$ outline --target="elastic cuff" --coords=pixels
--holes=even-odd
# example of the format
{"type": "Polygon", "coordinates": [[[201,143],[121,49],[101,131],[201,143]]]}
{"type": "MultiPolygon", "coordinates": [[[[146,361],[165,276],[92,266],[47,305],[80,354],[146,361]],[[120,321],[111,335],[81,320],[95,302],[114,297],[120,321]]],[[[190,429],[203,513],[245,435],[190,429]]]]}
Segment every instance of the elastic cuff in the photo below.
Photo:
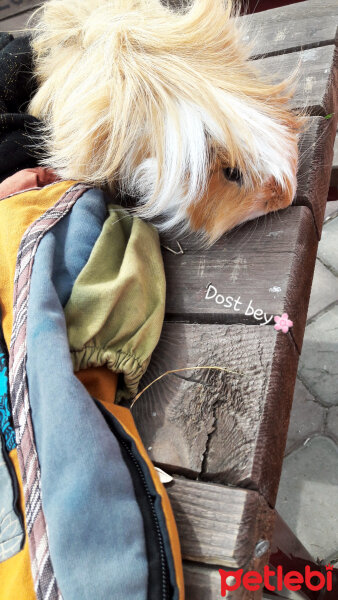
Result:
{"type": "Polygon", "coordinates": [[[137,357],[120,350],[117,351],[107,350],[93,346],[87,346],[80,350],[72,350],[71,355],[74,372],[91,367],[96,367],[105,366],[115,373],[121,373],[124,375],[123,380],[123,386],[117,390],[116,401],[117,403],[123,399],[129,399],[134,397],[137,393],[139,382],[147,368],[150,359],[140,363],[137,357]]]}

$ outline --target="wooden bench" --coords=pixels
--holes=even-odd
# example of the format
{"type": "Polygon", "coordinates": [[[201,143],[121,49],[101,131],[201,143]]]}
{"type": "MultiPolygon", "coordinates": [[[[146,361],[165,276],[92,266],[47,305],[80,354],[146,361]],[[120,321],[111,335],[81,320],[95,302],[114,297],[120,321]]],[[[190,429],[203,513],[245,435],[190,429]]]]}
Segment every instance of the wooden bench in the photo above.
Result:
{"type": "MultiPolygon", "coordinates": [[[[206,252],[181,239],[182,253],[174,240],[162,239],[167,282],[166,320],[161,338],[141,387],[146,386],[165,371],[207,365],[217,365],[239,373],[195,369],[169,374],[151,386],[135,403],[133,414],[152,461],[173,475],[174,480],[167,487],[177,520],[183,553],[187,600],[215,600],[221,598],[221,580],[219,569],[263,571],[265,565],[301,570],[316,563],[274,510],[281,471],[299,356],[301,351],[318,241],[320,237],[329,183],[337,121],[337,0],[312,0],[245,17],[250,20],[252,35],[257,37],[255,57],[263,68],[284,78],[300,63],[299,81],[293,103],[295,109],[306,108],[310,116],[308,129],[302,137],[298,192],[293,207],[250,223],[227,235],[206,252]],[[287,312],[295,324],[287,334],[275,331],[271,324],[262,327],[248,307],[262,310],[269,317],[287,312]],[[219,293],[239,300],[236,307],[226,309],[205,296],[210,283],[219,293]]],[[[0,12],[0,29],[5,31],[24,26],[29,11],[36,2],[8,0],[0,12]]],[[[227,598],[255,600],[262,597],[262,590],[248,591],[242,588],[227,594],[227,598]]],[[[303,594],[311,600],[320,596],[304,587],[303,594]]],[[[325,600],[336,598],[335,592],[326,592],[325,600]]]]}
{"type": "MultiPolygon", "coordinates": [[[[299,81],[292,107],[306,109],[311,116],[308,129],[302,138],[297,199],[292,207],[254,223],[249,223],[225,237],[209,250],[200,250],[181,239],[184,254],[174,254],[163,248],[168,288],[165,327],[148,372],[142,383],[146,385],[165,371],[195,366],[219,365],[244,374],[238,375],[212,370],[196,370],[167,375],[148,389],[135,404],[133,412],[143,440],[153,461],[175,477],[168,487],[180,534],[184,561],[187,600],[215,600],[221,597],[221,578],[218,570],[261,570],[268,562],[272,568],[282,564],[285,572],[292,569],[303,571],[306,563],[315,569],[314,560],[288,528],[274,509],[282,465],[299,355],[301,351],[318,241],[320,237],[331,171],[334,138],[337,124],[337,41],[338,9],[336,0],[323,3],[319,0],[301,3],[245,17],[251,21],[252,36],[257,36],[256,57],[262,68],[284,78],[301,62],[299,81]],[[269,317],[287,312],[295,324],[288,334],[277,333],[271,325],[261,326],[248,308],[249,302],[256,309],[262,309],[269,317]],[[206,298],[207,286],[211,283],[224,296],[240,297],[241,305],[227,309],[206,298]]],[[[242,587],[227,598],[259,599],[263,591],[247,591],[242,587]]],[[[317,598],[319,593],[304,589],[307,598],[317,598]]],[[[177,251],[175,242],[163,244],[177,251]]],[[[325,595],[327,599],[336,597],[336,591],[325,595]]]]}

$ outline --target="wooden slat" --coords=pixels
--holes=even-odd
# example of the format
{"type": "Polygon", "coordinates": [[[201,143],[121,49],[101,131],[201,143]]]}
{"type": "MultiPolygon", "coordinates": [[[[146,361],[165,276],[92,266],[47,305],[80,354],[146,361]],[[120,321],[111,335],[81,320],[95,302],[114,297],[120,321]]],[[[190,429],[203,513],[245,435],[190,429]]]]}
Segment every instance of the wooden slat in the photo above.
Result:
{"type": "MultiPolygon", "coordinates": [[[[243,40],[249,43],[254,43],[253,56],[268,56],[288,52],[293,52],[303,49],[327,45],[337,43],[338,9],[337,0],[309,0],[309,1],[293,4],[244,16],[239,19],[247,29],[247,34],[243,40]]],[[[169,0],[170,5],[174,8],[187,4],[188,0],[169,0]]]]}
{"type": "Polygon", "coordinates": [[[298,356],[290,334],[277,333],[272,327],[233,325],[229,326],[176,323],[166,323],[158,346],[155,351],[148,370],[141,383],[141,388],[169,369],[214,365],[241,372],[239,375],[213,370],[196,370],[167,375],[148,389],[137,401],[132,409],[136,424],[151,458],[170,472],[194,475],[206,480],[259,490],[265,497],[270,505],[274,505],[281,469],[298,360],[298,356]]]}
{"type": "Polygon", "coordinates": [[[32,9],[12,16],[4,20],[0,20],[0,32],[7,32],[11,33],[15,37],[22,35],[24,35],[28,20],[31,15],[35,9],[32,9]]]}
{"type": "MultiPolygon", "coordinates": [[[[219,323],[251,323],[259,325],[264,322],[264,316],[259,320],[255,319],[252,313],[252,308],[261,310],[267,315],[266,320],[274,316],[287,312],[294,323],[293,334],[299,349],[301,348],[316,252],[317,238],[311,211],[305,207],[291,207],[283,211],[248,223],[236,231],[223,238],[207,251],[182,243],[184,254],[175,255],[163,248],[167,285],[166,313],[169,320],[176,320],[219,323]],[[225,306],[228,302],[216,303],[215,298],[207,299],[207,287],[210,282],[223,298],[232,297],[231,307],[225,306]]],[[[208,296],[216,293],[210,287],[208,296]]],[[[223,299],[218,297],[219,302],[223,299]]]]}
{"type": "Polygon", "coordinates": [[[325,211],[327,197],[330,180],[330,174],[333,158],[333,150],[338,113],[327,119],[320,117],[314,117],[309,120],[309,125],[300,142],[300,163],[298,175],[298,185],[297,196],[295,204],[308,206],[313,213],[318,237],[320,237],[325,211]]]}
{"type": "Polygon", "coordinates": [[[294,52],[302,49],[333,44],[337,42],[338,20],[338,5],[337,0],[310,0],[310,1],[293,4],[245,16],[242,19],[249,28],[247,42],[255,41],[254,55],[263,55],[267,56],[284,52],[294,52]]]}
{"type": "MultiPolygon", "coordinates": [[[[240,567],[244,573],[252,569],[261,574],[268,559],[274,532],[275,512],[269,508],[263,498],[256,492],[175,478],[174,482],[167,486],[179,533],[183,559],[186,600],[206,600],[220,597],[221,579],[218,569],[221,568],[227,571],[235,571],[240,567]],[[262,550],[262,541],[265,545],[263,552],[257,552],[258,542],[262,550]]],[[[241,586],[236,592],[227,593],[228,600],[261,600],[262,590],[256,592],[248,591],[241,586]]]]}
{"type": "Polygon", "coordinates": [[[42,3],[37,0],[0,0],[0,20],[4,20],[12,16],[33,8],[42,3]]]}
{"type": "Polygon", "coordinates": [[[299,73],[296,78],[297,85],[295,94],[291,102],[292,107],[296,109],[301,109],[306,108],[308,114],[325,116],[333,112],[337,102],[336,93],[337,87],[332,84],[333,77],[338,75],[333,73],[337,68],[338,55],[336,46],[332,45],[323,47],[313,48],[299,52],[269,57],[256,61],[259,67],[265,72],[270,75],[274,73],[278,81],[284,79],[294,72],[299,64],[299,73]]]}
{"type": "Polygon", "coordinates": [[[175,477],[175,481],[166,486],[174,513],[181,543],[182,555],[184,559],[204,563],[236,568],[244,567],[254,557],[257,543],[263,540],[268,541],[265,559],[267,559],[274,526],[275,514],[257,492],[195,481],[175,477]]]}
{"type": "MultiPolygon", "coordinates": [[[[221,577],[219,571],[219,567],[230,573],[236,573],[237,568],[230,565],[220,565],[214,566],[204,563],[196,563],[184,560],[183,564],[185,585],[186,600],[205,600],[220,598],[221,588],[221,577]]],[[[273,536],[275,517],[275,512],[267,508],[262,499],[258,500],[259,507],[256,513],[257,517],[253,538],[259,542],[263,543],[270,542],[270,547],[273,536]]],[[[251,543],[251,554],[248,552],[248,560],[241,566],[242,576],[247,572],[252,570],[263,575],[264,566],[267,564],[269,555],[270,548],[267,551],[260,554],[255,547],[251,543]]],[[[227,600],[262,600],[262,586],[258,591],[246,590],[242,584],[237,591],[227,591],[226,596],[227,600]]],[[[245,524],[241,523],[242,531],[246,530],[245,524]]],[[[252,534],[250,531],[248,544],[250,545],[252,534]]],[[[255,511],[251,512],[251,521],[255,511]]],[[[195,544],[199,543],[197,537],[195,544]]],[[[246,541],[243,537],[243,545],[246,541]]],[[[190,514],[188,508],[186,513],[190,514]]]]}
{"type": "MultiPolygon", "coordinates": [[[[203,566],[202,565],[198,566],[191,563],[183,563],[184,572],[185,592],[186,600],[197,600],[216,599],[220,598],[221,588],[221,578],[217,567],[203,566]]],[[[259,596],[257,600],[261,600],[259,596]]]]}

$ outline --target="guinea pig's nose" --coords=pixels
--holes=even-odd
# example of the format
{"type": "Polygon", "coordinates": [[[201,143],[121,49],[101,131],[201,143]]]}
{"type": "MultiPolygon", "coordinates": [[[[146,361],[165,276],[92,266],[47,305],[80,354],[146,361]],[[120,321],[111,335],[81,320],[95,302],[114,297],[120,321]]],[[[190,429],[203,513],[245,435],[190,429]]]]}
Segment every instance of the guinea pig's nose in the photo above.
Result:
{"type": "Polygon", "coordinates": [[[267,212],[273,211],[285,208],[291,204],[294,198],[294,187],[290,181],[285,182],[284,186],[279,182],[277,182],[272,176],[267,182],[264,187],[264,197],[266,209],[267,212]]]}

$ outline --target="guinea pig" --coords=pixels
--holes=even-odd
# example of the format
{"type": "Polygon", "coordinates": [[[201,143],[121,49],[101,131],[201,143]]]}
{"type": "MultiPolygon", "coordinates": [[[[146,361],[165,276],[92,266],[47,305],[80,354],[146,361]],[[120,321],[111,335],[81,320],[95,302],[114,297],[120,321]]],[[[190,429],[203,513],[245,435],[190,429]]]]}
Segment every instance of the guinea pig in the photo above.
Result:
{"type": "Polygon", "coordinates": [[[47,154],[42,164],[55,170],[61,178],[83,181],[136,197],[136,214],[147,219],[155,219],[161,230],[199,231],[208,245],[239,223],[290,205],[295,195],[299,136],[304,119],[290,110],[289,103],[292,92],[288,81],[277,84],[259,72],[243,39],[246,32],[239,18],[239,4],[224,0],[193,0],[177,11],[155,0],[49,0],[35,13],[32,29],[32,40],[38,89],[30,103],[29,113],[42,120],[47,154]]]}

